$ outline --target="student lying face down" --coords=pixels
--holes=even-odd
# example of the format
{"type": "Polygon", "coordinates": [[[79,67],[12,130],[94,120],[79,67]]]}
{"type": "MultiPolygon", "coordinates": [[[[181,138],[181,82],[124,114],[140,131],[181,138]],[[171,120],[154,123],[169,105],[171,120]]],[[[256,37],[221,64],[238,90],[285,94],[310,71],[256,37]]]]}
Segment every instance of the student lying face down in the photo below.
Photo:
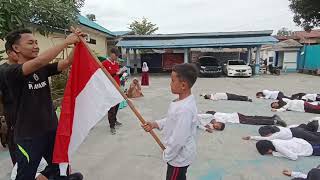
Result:
{"type": "Polygon", "coordinates": [[[277,125],[285,127],[288,125],[277,115],[271,116],[250,116],[244,115],[240,113],[235,112],[233,113],[225,113],[212,111],[208,111],[204,114],[198,114],[198,118],[200,122],[200,124],[199,128],[200,128],[208,132],[210,132],[213,130],[223,130],[225,126],[225,123],[241,124],[256,125],[277,125]],[[211,127],[212,128],[207,128],[207,127],[211,127]]]}
{"type": "Polygon", "coordinates": [[[262,155],[272,155],[278,157],[282,157],[287,158],[291,160],[297,160],[299,156],[320,156],[320,144],[318,143],[309,142],[303,139],[299,138],[293,138],[289,140],[282,140],[278,139],[270,140],[262,140],[257,142],[256,144],[256,148],[258,152],[262,155]]]}
{"type": "Polygon", "coordinates": [[[260,135],[261,136],[251,136],[245,137],[242,139],[247,140],[258,140],[256,141],[263,140],[272,140],[277,139],[288,140],[294,138],[300,138],[305,140],[309,142],[318,143],[320,144],[320,133],[316,132],[311,132],[300,126],[292,128],[288,128],[273,126],[261,126],[258,131],[260,135]]]}
{"type": "Polygon", "coordinates": [[[311,102],[313,103],[306,102],[302,100],[292,100],[284,98],[283,99],[276,102],[272,102],[271,105],[272,111],[276,112],[276,111],[280,112],[289,111],[304,112],[320,114],[320,106],[318,102],[311,102]]]}

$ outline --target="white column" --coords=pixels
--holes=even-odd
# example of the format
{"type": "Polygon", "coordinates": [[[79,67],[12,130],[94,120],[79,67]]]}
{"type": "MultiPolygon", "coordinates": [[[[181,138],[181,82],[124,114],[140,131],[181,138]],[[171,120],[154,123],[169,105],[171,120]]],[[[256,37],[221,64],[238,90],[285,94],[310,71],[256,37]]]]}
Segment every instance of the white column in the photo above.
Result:
{"type": "Polygon", "coordinates": [[[247,59],[247,63],[250,64],[251,58],[251,48],[247,48],[248,54],[247,59]]]}
{"type": "Polygon", "coordinates": [[[260,70],[260,55],[261,47],[259,47],[261,46],[257,47],[256,52],[256,60],[255,73],[258,74],[259,74],[260,70]]]}
{"type": "Polygon", "coordinates": [[[129,68],[130,64],[130,52],[129,54],[130,49],[127,48],[125,49],[126,53],[126,62],[127,62],[126,64],[129,68]]]}
{"type": "Polygon", "coordinates": [[[190,49],[186,48],[184,50],[184,63],[188,63],[189,61],[189,50],[190,49]]]}
{"type": "Polygon", "coordinates": [[[134,68],[134,74],[137,74],[138,73],[137,68],[138,68],[137,65],[138,67],[137,58],[137,51],[138,50],[134,49],[134,63],[136,66],[134,68]]]}

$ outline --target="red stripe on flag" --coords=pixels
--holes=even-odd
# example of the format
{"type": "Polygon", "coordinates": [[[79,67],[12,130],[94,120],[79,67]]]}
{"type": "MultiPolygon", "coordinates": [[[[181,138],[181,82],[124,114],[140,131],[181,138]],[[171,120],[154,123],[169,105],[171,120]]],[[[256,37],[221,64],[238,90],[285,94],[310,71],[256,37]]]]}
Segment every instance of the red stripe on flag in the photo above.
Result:
{"type": "Polygon", "coordinates": [[[94,73],[100,68],[94,57],[92,56],[83,42],[81,42],[76,45],[74,52],[74,58],[68,81],[66,87],[63,99],[61,113],[58,127],[56,137],[54,149],[53,160],[54,164],[55,163],[69,162],[68,151],[69,147],[70,139],[72,132],[74,114],[75,106],[75,102],[76,98],[79,94],[84,88],[94,73]]]}

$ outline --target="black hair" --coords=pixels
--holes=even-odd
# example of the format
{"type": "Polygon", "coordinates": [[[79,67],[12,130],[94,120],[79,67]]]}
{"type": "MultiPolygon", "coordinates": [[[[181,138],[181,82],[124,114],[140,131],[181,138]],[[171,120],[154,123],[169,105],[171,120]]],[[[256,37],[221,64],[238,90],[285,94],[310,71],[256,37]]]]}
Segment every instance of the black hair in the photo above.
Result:
{"type": "Polygon", "coordinates": [[[21,39],[21,34],[32,34],[32,31],[28,29],[19,29],[21,30],[16,30],[9,33],[5,38],[6,41],[5,46],[5,50],[6,52],[10,51],[14,51],[13,46],[15,44],[21,39]]]}
{"type": "Polygon", "coordinates": [[[261,155],[263,155],[267,154],[267,153],[270,149],[274,151],[276,151],[274,146],[271,141],[267,140],[260,140],[262,141],[258,141],[256,144],[256,147],[258,151],[261,155]]]}
{"type": "Polygon", "coordinates": [[[214,122],[220,124],[221,127],[219,128],[221,129],[217,129],[215,130],[222,131],[225,129],[225,123],[219,122],[214,122]]]}
{"type": "Polygon", "coordinates": [[[217,112],[213,111],[207,111],[206,114],[211,114],[213,115],[217,112]]]}
{"type": "Polygon", "coordinates": [[[117,57],[119,54],[119,52],[117,48],[111,48],[110,52],[111,54],[115,54],[117,57]]]}
{"type": "Polygon", "coordinates": [[[263,92],[257,92],[256,95],[257,96],[261,95],[264,96],[263,92]]]}
{"type": "Polygon", "coordinates": [[[267,125],[269,126],[264,126],[260,127],[258,131],[261,136],[267,136],[267,135],[275,133],[280,131],[280,129],[278,127],[274,126],[267,125]]]}
{"type": "Polygon", "coordinates": [[[223,131],[225,128],[225,123],[219,122],[221,124],[221,128],[218,130],[223,131]]]}
{"type": "Polygon", "coordinates": [[[198,71],[194,64],[185,63],[183,64],[179,64],[174,66],[172,69],[173,72],[177,73],[178,78],[182,81],[186,81],[191,89],[192,85],[193,86],[197,79],[198,75],[198,71]]]}
{"type": "Polygon", "coordinates": [[[316,132],[319,126],[319,125],[318,121],[314,120],[312,121],[307,123],[306,128],[307,130],[312,132],[316,132]]]}
{"type": "Polygon", "coordinates": [[[288,103],[284,102],[281,98],[280,100],[276,102],[272,102],[270,105],[272,109],[273,107],[272,106],[274,103],[278,103],[278,107],[274,108],[277,109],[279,109],[286,105],[288,103]]]}

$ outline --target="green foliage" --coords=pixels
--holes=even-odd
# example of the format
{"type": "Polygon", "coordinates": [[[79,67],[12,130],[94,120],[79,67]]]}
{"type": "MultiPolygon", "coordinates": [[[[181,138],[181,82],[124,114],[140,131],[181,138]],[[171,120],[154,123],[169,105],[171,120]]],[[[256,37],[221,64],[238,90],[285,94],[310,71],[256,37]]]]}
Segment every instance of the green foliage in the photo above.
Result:
{"type": "Polygon", "coordinates": [[[65,87],[67,82],[68,76],[69,71],[64,71],[58,75],[52,76],[51,79],[51,90],[52,98],[53,100],[60,99],[63,97],[65,87]]]}
{"type": "Polygon", "coordinates": [[[292,31],[287,29],[287,28],[284,27],[282,28],[279,30],[278,29],[277,35],[280,36],[289,36],[293,34],[293,32],[292,31]]]}
{"type": "Polygon", "coordinates": [[[5,50],[0,50],[0,61],[4,60],[3,55],[4,52],[5,54],[5,50]]]}
{"type": "Polygon", "coordinates": [[[55,29],[68,29],[72,24],[76,22],[77,16],[79,12],[79,8],[83,6],[84,0],[0,0],[0,38],[3,39],[7,33],[13,30],[24,27],[28,27],[32,24],[35,25],[36,30],[45,35],[51,32],[55,29]]]}
{"type": "Polygon", "coordinates": [[[314,28],[320,26],[320,1],[318,0],[289,0],[290,2],[289,8],[293,11],[294,15],[294,21],[297,25],[302,27],[307,31],[309,31],[314,28]]]}
{"type": "Polygon", "coordinates": [[[159,29],[156,24],[151,24],[153,23],[149,22],[147,18],[143,17],[141,22],[136,20],[130,24],[128,28],[133,31],[136,35],[148,35],[152,34],[159,29]]]}
{"type": "Polygon", "coordinates": [[[86,16],[89,20],[94,21],[96,21],[96,16],[93,14],[87,14],[86,16]]]}

